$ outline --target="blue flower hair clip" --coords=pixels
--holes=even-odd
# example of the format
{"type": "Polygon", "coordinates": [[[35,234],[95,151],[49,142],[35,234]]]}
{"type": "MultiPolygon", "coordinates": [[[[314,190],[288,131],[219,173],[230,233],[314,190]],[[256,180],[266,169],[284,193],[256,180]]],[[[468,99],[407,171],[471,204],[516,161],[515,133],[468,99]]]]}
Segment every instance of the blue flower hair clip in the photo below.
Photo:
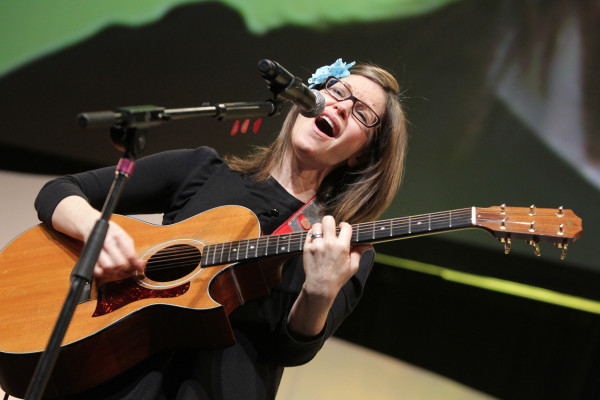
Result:
{"type": "Polygon", "coordinates": [[[341,58],[339,58],[331,65],[318,68],[311,78],[308,79],[309,87],[313,88],[323,83],[328,77],[333,76],[337,78],[341,78],[348,77],[350,74],[349,69],[356,64],[353,62],[347,64],[343,62],[341,58]]]}

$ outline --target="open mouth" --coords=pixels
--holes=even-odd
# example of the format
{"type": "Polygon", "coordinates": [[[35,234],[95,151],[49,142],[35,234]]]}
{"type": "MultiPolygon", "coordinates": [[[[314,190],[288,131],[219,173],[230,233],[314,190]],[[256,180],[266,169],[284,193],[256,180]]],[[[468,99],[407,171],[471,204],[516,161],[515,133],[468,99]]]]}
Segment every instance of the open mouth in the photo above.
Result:
{"type": "Polygon", "coordinates": [[[330,137],[334,137],[334,129],[332,121],[326,116],[323,116],[323,115],[316,118],[315,123],[319,130],[325,134],[330,137]]]}

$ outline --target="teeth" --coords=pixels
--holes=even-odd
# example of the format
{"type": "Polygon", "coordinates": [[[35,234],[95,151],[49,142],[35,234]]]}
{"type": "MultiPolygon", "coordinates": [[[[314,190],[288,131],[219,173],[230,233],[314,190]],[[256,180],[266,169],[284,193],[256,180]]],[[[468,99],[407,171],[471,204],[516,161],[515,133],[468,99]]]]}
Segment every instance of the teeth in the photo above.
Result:
{"type": "Polygon", "coordinates": [[[334,126],[331,120],[326,116],[322,116],[321,118],[327,122],[331,127],[333,129],[334,126]]]}
{"type": "Polygon", "coordinates": [[[319,129],[328,136],[333,138],[334,136],[335,138],[335,126],[331,119],[328,117],[323,115],[316,119],[316,123],[319,129]]]}

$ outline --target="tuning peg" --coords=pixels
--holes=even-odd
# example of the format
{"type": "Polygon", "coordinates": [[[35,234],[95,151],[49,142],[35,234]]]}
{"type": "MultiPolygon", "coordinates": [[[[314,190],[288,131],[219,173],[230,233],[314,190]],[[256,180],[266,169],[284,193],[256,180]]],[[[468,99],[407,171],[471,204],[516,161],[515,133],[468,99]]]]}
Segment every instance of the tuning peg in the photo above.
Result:
{"type": "Polygon", "coordinates": [[[505,250],[504,251],[505,254],[509,254],[509,253],[511,249],[511,241],[510,237],[505,237],[507,238],[502,238],[499,240],[503,243],[504,243],[505,250]]]}
{"type": "Polygon", "coordinates": [[[557,213],[555,214],[559,217],[563,217],[565,215],[564,212],[563,206],[560,206],[558,209],[557,213]]]}
{"type": "Polygon", "coordinates": [[[530,216],[534,216],[536,213],[536,209],[535,205],[531,205],[529,210],[529,214],[530,216]]]}
{"type": "Polygon", "coordinates": [[[539,243],[533,240],[531,240],[527,241],[528,244],[534,247],[534,254],[539,257],[540,255],[541,257],[541,252],[540,250],[539,243]]]}
{"type": "Polygon", "coordinates": [[[559,243],[555,245],[561,250],[561,252],[560,259],[563,260],[565,259],[567,254],[567,250],[568,244],[566,243],[559,243]]]}

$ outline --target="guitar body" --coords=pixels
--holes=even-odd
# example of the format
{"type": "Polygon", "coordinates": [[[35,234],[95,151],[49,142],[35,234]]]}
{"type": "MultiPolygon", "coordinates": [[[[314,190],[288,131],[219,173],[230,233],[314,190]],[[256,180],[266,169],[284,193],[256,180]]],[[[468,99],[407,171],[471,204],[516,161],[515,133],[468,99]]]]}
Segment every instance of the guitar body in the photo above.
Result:
{"type": "MultiPolygon", "coordinates": [[[[254,238],[261,234],[257,217],[245,207],[226,206],[213,209],[182,222],[167,226],[158,226],[122,216],[113,216],[113,220],[123,227],[134,239],[141,258],[160,267],[162,258],[173,249],[192,254],[191,262],[174,273],[150,275],[148,267],[146,274],[115,282],[106,282],[98,287],[94,284],[88,294],[76,308],[62,345],[61,351],[46,391],[46,396],[62,395],[82,390],[107,380],[160,350],[177,347],[217,348],[233,344],[234,340],[228,317],[232,311],[249,300],[266,295],[280,280],[280,263],[227,264],[206,268],[200,266],[199,255],[207,244],[254,238]]],[[[0,384],[8,394],[23,398],[41,353],[45,349],[70,285],[70,275],[81,248],[80,243],[39,224],[13,240],[0,254],[0,384]]]]}

